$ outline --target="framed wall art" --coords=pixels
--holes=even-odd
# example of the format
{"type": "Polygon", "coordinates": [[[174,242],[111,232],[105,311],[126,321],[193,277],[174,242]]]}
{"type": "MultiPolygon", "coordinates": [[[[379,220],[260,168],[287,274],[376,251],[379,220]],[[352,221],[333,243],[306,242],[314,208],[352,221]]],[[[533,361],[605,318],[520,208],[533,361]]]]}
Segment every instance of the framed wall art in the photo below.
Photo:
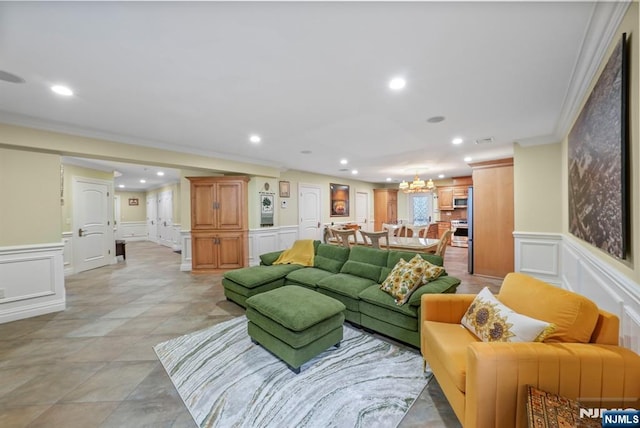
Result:
{"type": "Polygon", "coordinates": [[[628,79],[627,75],[628,49],[624,33],[612,53],[568,136],[568,179],[569,227],[570,233],[619,259],[626,259],[629,247],[629,210],[628,131],[628,79]]]}
{"type": "Polygon", "coordinates": [[[129,198],[128,201],[128,205],[131,206],[138,206],[139,204],[139,199],[137,198],[129,198]]]}
{"type": "Polygon", "coordinates": [[[349,197],[350,189],[348,185],[338,184],[330,183],[330,216],[335,217],[349,217],[349,197]]]}
{"type": "Polygon", "coordinates": [[[288,181],[280,181],[279,184],[279,196],[283,198],[289,198],[290,196],[290,182],[288,181]]]}

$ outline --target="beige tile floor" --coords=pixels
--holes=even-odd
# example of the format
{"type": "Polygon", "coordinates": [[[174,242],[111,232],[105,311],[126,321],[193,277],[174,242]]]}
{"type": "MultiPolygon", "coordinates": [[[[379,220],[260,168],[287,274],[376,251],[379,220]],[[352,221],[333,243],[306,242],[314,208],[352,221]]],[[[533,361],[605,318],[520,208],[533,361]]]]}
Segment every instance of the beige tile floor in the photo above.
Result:
{"type": "MultiPolygon", "coordinates": [[[[155,344],[244,314],[243,308],[225,300],[220,283],[221,275],[194,275],[179,271],[180,255],[150,242],[132,242],[127,244],[127,261],[75,275],[66,277],[67,307],[65,311],[0,325],[0,427],[191,427],[195,425],[152,349],[155,344]]],[[[435,380],[425,390],[402,421],[399,427],[438,426],[455,427],[459,425],[435,380]],[[425,401],[429,395],[435,406],[425,401]]],[[[499,281],[477,278],[466,274],[466,255],[463,249],[449,248],[445,260],[449,273],[464,280],[458,292],[475,293],[486,284],[496,291],[499,281]]]]}

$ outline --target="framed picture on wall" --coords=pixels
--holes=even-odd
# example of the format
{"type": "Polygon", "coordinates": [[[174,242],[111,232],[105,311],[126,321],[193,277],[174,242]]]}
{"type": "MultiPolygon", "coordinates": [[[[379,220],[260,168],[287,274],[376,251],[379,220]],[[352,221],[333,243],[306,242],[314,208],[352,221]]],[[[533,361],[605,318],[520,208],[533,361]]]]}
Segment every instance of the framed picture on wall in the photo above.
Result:
{"type": "Polygon", "coordinates": [[[129,206],[138,206],[139,204],[139,199],[137,198],[129,198],[128,201],[129,206]]]}
{"type": "Polygon", "coordinates": [[[337,184],[331,183],[330,186],[330,216],[335,217],[349,217],[349,199],[350,189],[348,185],[337,184]]]}
{"type": "Polygon", "coordinates": [[[289,198],[290,196],[290,182],[288,181],[280,181],[279,184],[279,196],[283,198],[289,198]]]}

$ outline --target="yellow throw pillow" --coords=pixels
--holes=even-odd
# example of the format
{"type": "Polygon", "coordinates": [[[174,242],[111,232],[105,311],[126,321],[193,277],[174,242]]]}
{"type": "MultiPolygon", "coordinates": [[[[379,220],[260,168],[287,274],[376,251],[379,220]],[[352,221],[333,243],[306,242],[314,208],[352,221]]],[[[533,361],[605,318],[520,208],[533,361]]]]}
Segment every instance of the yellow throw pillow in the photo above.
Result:
{"type": "Polygon", "coordinates": [[[398,262],[383,283],[380,288],[391,295],[395,300],[397,305],[402,305],[408,301],[411,295],[415,290],[438,277],[444,272],[444,268],[432,264],[425,260],[417,253],[408,263],[403,258],[398,262]]]}
{"type": "Polygon", "coordinates": [[[484,342],[533,342],[543,341],[545,337],[552,333],[555,327],[553,324],[528,317],[515,312],[497,300],[486,286],[476,297],[461,320],[462,325],[484,342]]]}
{"type": "Polygon", "coordinates": [[[385,291],[393,297],[398,305],[402,305],[408,297],[410,292],[415,286],[421,282],[423,272],[422,269],[416,269],[416,266],[407,262],[402,258],[394,267],[391,272],[385,280],[380,286],[381,290],[385,291]]]}

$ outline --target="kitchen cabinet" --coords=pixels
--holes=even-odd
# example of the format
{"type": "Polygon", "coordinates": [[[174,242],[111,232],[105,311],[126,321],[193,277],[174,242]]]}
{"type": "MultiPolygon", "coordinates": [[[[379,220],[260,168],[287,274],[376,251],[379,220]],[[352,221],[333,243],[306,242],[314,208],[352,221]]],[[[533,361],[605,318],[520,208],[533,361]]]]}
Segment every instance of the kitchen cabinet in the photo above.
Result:
{"type": "Polygon", "coordinates": [[[457,186],[453,187],[453,198],[467,198],[468,196],[468,186],[457,186]]]}
{"type": "Polygon", "coordinates": [[[439,210],[444,211],[450,211],[454,210],[453,201],[454,198],[453,193],[453,187],[443,187],[438,189],[438,204],[439,210]]]}
{"type": "Polygon", "coordinates": [[[208,272],[226,269],[244,267],[248,265],[248,226],[247,189],[248,177],[230,176],[221,177],[190,177],[191,205],[192,272],[208,272]]]}
{"type": "Polygon", "coordinates": [[[398,189],[374,189],[374,231],[382,231],[382,223],[389,223],[393,224],[397,223],[397,205],[398,189]]]}
{"type": "Polygon", "coordinates": [[[474,203],[473,210],[473,266],[474,274],[503,278],[508,273],[514,271],[514,195],[513,158],[504,159],[470,164],[473,170],[474,203]]]}

